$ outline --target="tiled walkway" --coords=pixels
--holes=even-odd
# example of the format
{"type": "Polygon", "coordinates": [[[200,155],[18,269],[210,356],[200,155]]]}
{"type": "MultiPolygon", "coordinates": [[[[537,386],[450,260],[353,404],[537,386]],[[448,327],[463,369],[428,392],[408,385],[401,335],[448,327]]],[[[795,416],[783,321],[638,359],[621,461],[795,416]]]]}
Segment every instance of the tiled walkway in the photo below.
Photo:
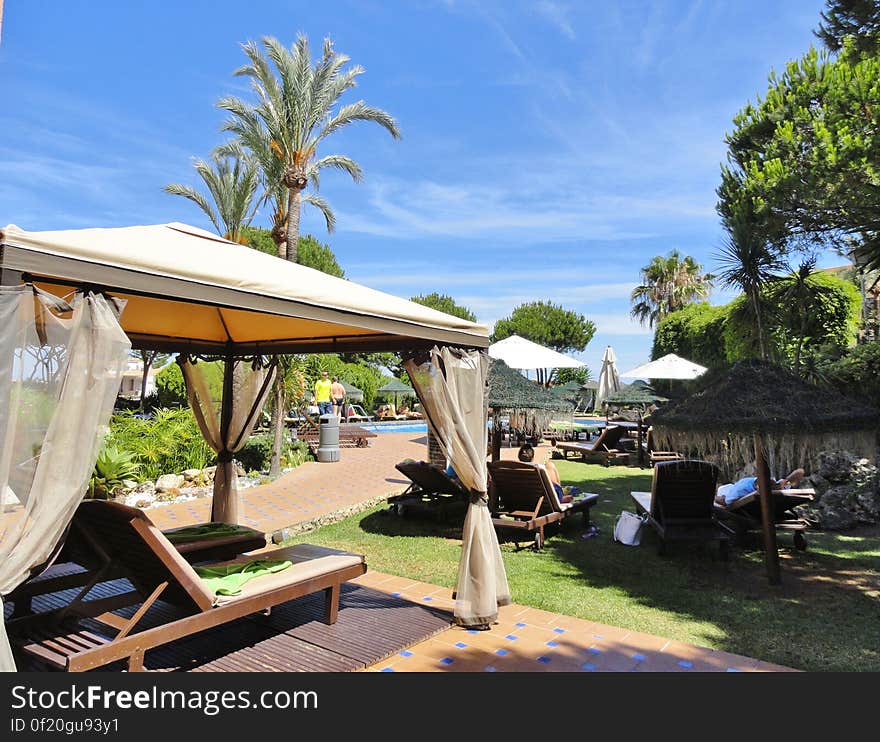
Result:
{"type": "MultiPolygon", "coordinates": [[[[455,626],[374,666],[367,671],[421,672],[566,671],[784,671],[789,669],[749,658],[518,605],[503,606],[497,624],[489,631],[470,631],[455,626]]],[[[383,433],[371,440],[368,448],[342,449],[340,463],[307,463],[268,485],[242,490],[244,523],[265,532],[339,517],[400,491],[409,483],[393,467],[401,458],[426,458],[426,447],[424,435],[383,433]]],[[[355,582],[395,595],[451,610],[453,606],[449,589],[371,571],[355,582]]],[[[210,497],[148,510],[150,517],[161,529],[209,520],[210,497]]],[[[504,449],[501,457],[512,458],[516,449],[504,449]]]]}

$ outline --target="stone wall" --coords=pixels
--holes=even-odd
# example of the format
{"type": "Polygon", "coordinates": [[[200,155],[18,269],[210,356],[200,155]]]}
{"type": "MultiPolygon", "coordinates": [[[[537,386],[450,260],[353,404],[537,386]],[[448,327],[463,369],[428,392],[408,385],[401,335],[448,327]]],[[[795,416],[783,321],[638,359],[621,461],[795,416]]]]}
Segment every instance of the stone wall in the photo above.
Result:
{"type": "Polygon", "coordinates": [[[848,451],[824,451],[819,454],[818,469],[806,478],[804,485],[816,489],[816,502],[797,508],[799,515],[821,529],[832,530],[847,530],[860,525],[874,525],[880,522],[880,478],[878,474],[878,462],[858,456],[848,451]]]}

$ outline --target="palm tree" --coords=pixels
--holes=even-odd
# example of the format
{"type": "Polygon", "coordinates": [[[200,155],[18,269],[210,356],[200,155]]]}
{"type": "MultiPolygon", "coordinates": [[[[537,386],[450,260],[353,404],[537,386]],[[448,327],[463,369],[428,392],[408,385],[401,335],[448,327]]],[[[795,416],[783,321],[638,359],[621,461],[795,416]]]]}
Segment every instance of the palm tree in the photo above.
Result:
{"type": "Polygon", "coordinates": [[[236,97],[225,97],[216,104],[231,114],[223,128],[233,133],[261,164],[267,192],[271,194],[276,210],[275,226],[286,221],[286,249],[279,255],[296,263],[301,209],[302,203],[311,203],[323,212],[329,231],[333,228],[332,213],[324,200],[314,193],[304,193],[310,184],[317,188],[320,170],[332,168],[348,173],[356,183],[362,179],[362,170],[354,160],[342,155],[317,156],[318,147],[330,135],[356,121],[372,121],[383,127],[396,139],[401,136],[396,122],[387,112],[368,106],[363,100],[344,105],[333,111],[342,94],[356,85],[356,77],[365,71],[359,66],[344,68],[350,57],[334,52],[330,39],[325,39],[321,58],[313,64],[307,37],[300,35],[289,50],[273,37],[263,37],[264,56],[253,41],[241,46],[251,62],[235,71],[235,75],[250,77],[259,102],[255,107],[236,97]],[[286,197],[286,208],[280,209],[281,199],[286,197]]]}
{"type": "Polygon", "coordinates": [[[725,219],[725,226],[729,235],[722,248],[719,257],[721,268],[719,278],[725,286],[740,288],[748,298],[755,320],[760,355],[763,360],[767,357],[762,318],[762,305],[761,292],[764,285],[775,278],[774,272],[783,267],[781,260],[761,234],[754,221],[744,214],[733,214],[725,219]]]}
{"type": "Polygon", "coordinates": [[[632,291],[631,300],[633,304],[631,315],[641,323],[653,327],[669,313],[679,310],[692,301],[707,297],[713,276],[702,273],[702,266],[690,256],[682,258],[678,250],[673,250],[666,257],[656,255],[648,265],[641,269],[642,283],[632,291]]]}
{"type": "MultiPolygon", "coordinates": [[[[797,374],[801,374],[801,362],[803,347],[816,306],[829,292],[824,286],[813,279],[817,260],[816,256],[810,256],[803,261],[796,270],[789,275],[778,279],[770,289],[774,305],[782,308],[787,320],[785,324],[796,331],[795,355],[792,370],[797,374]]],[[[810,370],[805,368],[805,372],[810,370]]]]}
{"type": "Polygon", "coordinates": [[[210,163],[200,159],[195,160],[194,167],[207,188],[210,198],[189,186],[178,184],[167,184],[164,189],[167,193],[182,196],[194,202],[208,217],[219,234],[228,240],[239,241],[241,228],[250,224],[259,205],[256,196],[259,180],[259,170],[256,163],[248,157],[240,156],[219,149],[213,152],[210,163]]]}

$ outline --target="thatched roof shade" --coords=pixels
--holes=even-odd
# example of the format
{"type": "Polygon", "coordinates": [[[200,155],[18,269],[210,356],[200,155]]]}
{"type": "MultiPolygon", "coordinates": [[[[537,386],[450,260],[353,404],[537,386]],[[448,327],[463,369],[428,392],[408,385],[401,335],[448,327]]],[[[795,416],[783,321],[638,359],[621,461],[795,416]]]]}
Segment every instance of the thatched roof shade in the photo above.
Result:
{"type": "Polygon", "coordinates": [[[667,398],[660,395],[653,391],[649,385],[643,383],[639,384],[634,382],[618,391],[611,394],[605,399],[603,403],[613,407],[647,407],[649,405],[667,401],[667,398]]]}
{"type": "Polygon", "coordinates": [[[539,410],[565,412],[571,411],[572,405],[552,392],[527,379],[523,375],[509,367],[501,360],[492,359],[488,376],[488,407],[497,410],[539,410]]]}
{"type": "Polygon", "coordinates": [[[873,457],[877,449],[877,431],[880,426],[880,415],[877,410],[846,397],[833,390],[814,385],[775,365],[757,360],[741,361],[727,371],[708,372],[695,382],[696,389],[681,401],[665,405],[650,415],[658,446],[670,450],[677,450],[712,460],[721,466],[727,477],[735,476],[754,459],[753,435],[759,435],[774,476],[783,476],[796,467],[805,466],[809,472],[817,464],[820,452],[830,450],[847,450],[873,457]]]}
{"type": "Polygon", "coordinates": [[[409,394],[415,396],[415,392],[412,387],[407,385],[395,378],[385,384],[377,389],[377,393],[390,394],[409,394]]]}
{"type": "Polygon", "coordinates": [[[706,373],[697,383],[696,391],[677,403],[667,405],[652,414],[653,424],[673,430],[755,433],[789,433],[809,435],[847,431],[875,430],[880,426],[880,414],[877,410],[846,397],[831,389],[816,386],[773,364],[755,360],[741,361],[726,371],[706,373]]]}

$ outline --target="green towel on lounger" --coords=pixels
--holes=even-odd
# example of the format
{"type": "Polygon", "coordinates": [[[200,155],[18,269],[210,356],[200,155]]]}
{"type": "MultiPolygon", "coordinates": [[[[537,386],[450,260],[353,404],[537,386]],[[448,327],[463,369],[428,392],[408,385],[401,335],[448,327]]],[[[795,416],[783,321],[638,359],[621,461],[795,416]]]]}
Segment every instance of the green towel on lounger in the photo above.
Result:
{"type": "Polygon", "coordinates": [[[257,559],[252,561],[218,566],[194,566],[196,572],[206,585],[207,589],[216,595],[236,595],[240,593],[244,584],[254,578],[284,570],[292,566],[292,562],[288,560],[257,559]]]}
{"type": "Polygon", "coordinates": [[[253,530],[245,526],[235,524],[217,523],[207,523],[179,528],[164,534],[172,544],[242,535],[250,535],[254,534],[253,530]]]}

